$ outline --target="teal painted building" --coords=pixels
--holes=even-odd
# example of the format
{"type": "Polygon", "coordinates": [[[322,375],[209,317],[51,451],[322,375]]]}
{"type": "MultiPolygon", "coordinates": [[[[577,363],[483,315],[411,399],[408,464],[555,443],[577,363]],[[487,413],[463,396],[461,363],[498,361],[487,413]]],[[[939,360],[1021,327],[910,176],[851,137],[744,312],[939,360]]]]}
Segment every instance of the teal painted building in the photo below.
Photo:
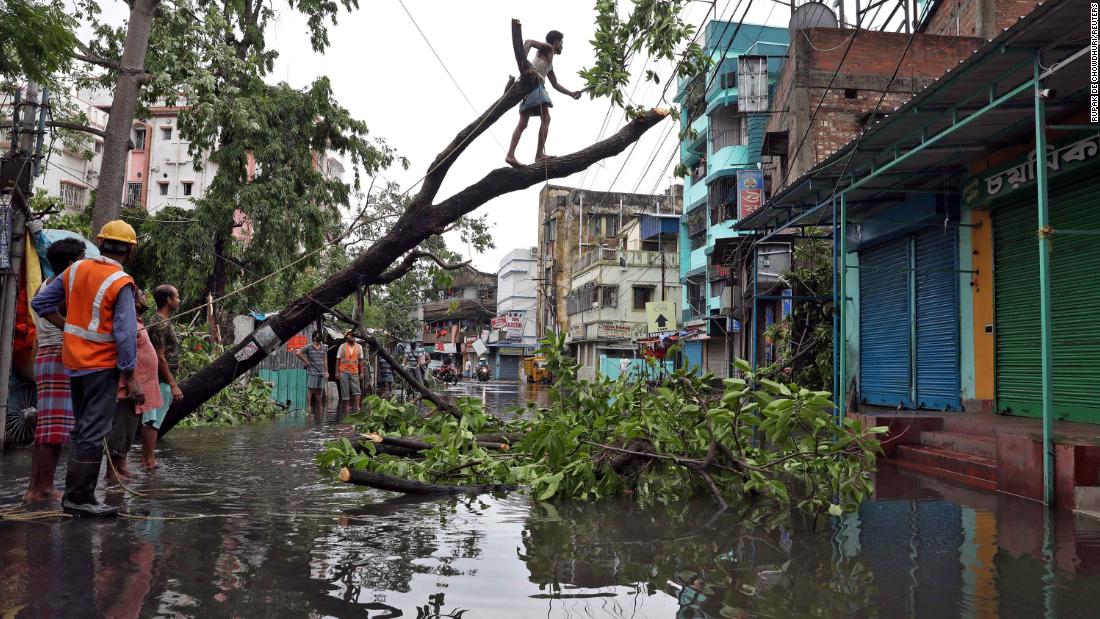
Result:
{"type": "Polygon", "coordinates": [[[787,51],[789,39],[788,29],[744,23],[712,21],[705,28],[705,47],[715,62],[706,74],[680,81],[676,99],[681,109],[681,129],[680,160],[686,173],[684,177],[684,213],[681,219],[680,248],[680,279],[682,286],[682,323],[691,335],[684,339],[684,362],[721,376],[729,376],[730,362],[740,347],[741,324],[730,316],[734,304],[727,258],[741,241],[733,227],[738,218],[736,179],[738,170],[759,169],[762,159],[761,154],[768,112],[748,113],[740,110],[737,71],[740,56],[755,56],[767,64],[767,92],[772,92],[787,51]]]}

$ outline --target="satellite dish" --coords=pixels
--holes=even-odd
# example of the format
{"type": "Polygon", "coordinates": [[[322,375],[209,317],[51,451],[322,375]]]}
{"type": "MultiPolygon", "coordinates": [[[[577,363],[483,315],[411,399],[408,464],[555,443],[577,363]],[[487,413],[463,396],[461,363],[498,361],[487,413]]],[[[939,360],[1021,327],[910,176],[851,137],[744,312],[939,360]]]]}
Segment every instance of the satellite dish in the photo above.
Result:
{"type": "Polygon", "coordinates": [[[808,2],[794,9],[788,26],[791,32],[808,28],[838,28],[839,24],[835,14],[831,9],[821,2],[808,2]]]}

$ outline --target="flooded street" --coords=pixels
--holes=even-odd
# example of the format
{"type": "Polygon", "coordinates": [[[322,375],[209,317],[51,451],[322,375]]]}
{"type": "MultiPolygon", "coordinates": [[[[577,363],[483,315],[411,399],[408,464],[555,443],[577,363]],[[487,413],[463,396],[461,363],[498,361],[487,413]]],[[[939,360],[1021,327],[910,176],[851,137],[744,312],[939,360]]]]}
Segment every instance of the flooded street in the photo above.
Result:
{"type": "MultiPolygon", "coordinates": [[[[464,497],[424,501],[339,483],[334,473],[319,471],[312,458],[337,428],[295,415],[270,423],[230,428],[178,429],[163,444],[160,469],[153,475],[140,474],[131,487],[141,495],[126,495],[113,486],[107,498],[132,516],[105,521],[0,522],[0,616],[225,617],[500,618],[535,617],[1096,617],[1100,602],[1100,521],[1058,512],[1046,522],[1038,504],[970,489],[885,466],[879,473],[876,496],[855,514],[816,525],[801,518],[774,529],[751,525],[731,511],[720,515],[708,500],[670,506],[638,507],[627,501],[536,503],[524,495],[464,497]]],[[[17,503],[27,483],[30,451],[18,450],[0,456],[0,507],[17,503]]],[[[542,387],[494,384],[457,387],[497,408],[546,394],[542,387]]]]}

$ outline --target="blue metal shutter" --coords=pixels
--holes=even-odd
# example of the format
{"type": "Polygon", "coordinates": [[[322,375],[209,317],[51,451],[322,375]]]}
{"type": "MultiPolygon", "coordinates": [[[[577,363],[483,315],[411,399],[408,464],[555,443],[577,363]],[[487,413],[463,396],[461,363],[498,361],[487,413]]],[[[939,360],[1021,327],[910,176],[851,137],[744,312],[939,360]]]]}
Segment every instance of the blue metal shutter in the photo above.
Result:
{"type": "Polygon", "coordinates": [[[957,227],[934,226],[923,230],[916,236],[916,270],[915,274],[916,296],[916,379],[917,407],[942,410],[959,410],[961,388],[959,338],[959,315],[957,261],[957,227]]]}
{"type": "Polygon", "coordinates": [[[684,356],[685,368],[697,374],[702,374],[703,355],[702,342],[698,341],[684,342],[684,356]]]}
{"type": "Polygon", "coordinates": [[[859,319],[860,327],[860,401],[870,404],[911,407],[910,386],[911,382],[910,335],[910,279],[909,238],[894,239],[860,251],[859,271],[860,283],[859,319]]]}

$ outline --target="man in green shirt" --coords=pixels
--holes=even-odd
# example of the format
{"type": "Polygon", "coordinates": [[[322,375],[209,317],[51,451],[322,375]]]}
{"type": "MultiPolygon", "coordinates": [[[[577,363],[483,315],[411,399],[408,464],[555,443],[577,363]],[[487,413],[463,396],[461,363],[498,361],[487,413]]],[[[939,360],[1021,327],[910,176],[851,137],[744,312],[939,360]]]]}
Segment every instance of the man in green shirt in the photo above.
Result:
{"type": "Polygon", "coordinates": [[[143,414],[141,433],[144,467],[151,470],[157,466],[154,452],[161,423],[172,402],[184,398],[175,378],[180,368],[179,355],[179,341],[170,318],[179,309],[181,302],[178,290],[174,286],[163,284],[154,289],[153,296],[157,307],[156,314],[148,328],[148,334],[158,357],[159,384],[163,405],[143,414]]]}

